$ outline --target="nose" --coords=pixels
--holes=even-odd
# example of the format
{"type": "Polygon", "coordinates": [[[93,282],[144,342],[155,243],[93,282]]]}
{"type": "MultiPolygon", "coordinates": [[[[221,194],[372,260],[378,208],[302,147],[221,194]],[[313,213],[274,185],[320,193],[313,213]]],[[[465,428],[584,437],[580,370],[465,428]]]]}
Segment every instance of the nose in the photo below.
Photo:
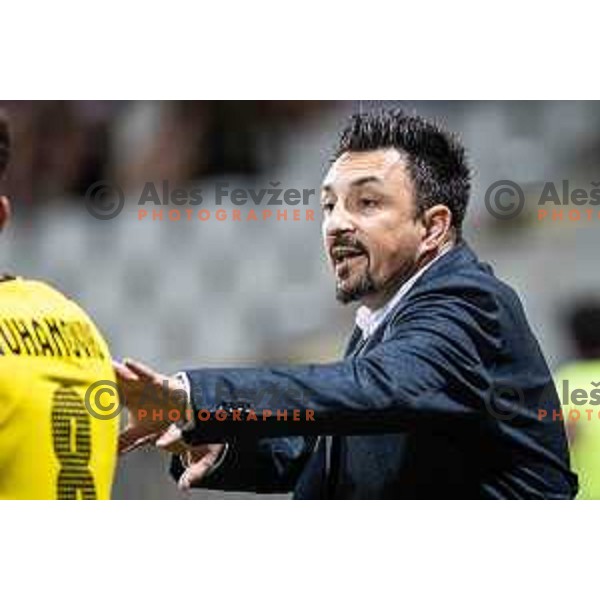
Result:
{"type": "Polygon", "coordinates": [[[324,234],[328,237],[335,237],[344,232],[350,232],[355,231],[355,225],[350,214],[344,207],[343,202],[339,201],[335,203],[335,204],[331,212],[326,216],[323,224],[324,228],[324,234]]]}

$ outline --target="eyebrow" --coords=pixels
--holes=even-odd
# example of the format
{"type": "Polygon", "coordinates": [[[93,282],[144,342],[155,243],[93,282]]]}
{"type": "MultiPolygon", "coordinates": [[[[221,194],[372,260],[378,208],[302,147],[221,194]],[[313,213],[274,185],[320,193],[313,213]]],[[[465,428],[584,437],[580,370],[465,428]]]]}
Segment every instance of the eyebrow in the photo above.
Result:
{"type": "MultiPolygon", "coordinates": [[[[375,176],[365,176],[357,179],[351,182],[350,187],[358,187],[365,184],[375,182],[380,183],[383,181],[379,177],[375,176]]],[[[332,191],[332,187],[329,183],[321,187],[324,192],[328,193],[332,191]]]]}

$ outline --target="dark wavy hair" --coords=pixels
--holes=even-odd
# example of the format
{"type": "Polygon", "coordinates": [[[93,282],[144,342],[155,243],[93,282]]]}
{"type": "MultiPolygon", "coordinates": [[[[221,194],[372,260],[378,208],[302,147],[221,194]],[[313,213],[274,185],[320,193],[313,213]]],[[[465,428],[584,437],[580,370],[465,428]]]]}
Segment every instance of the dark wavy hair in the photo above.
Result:
{"type": "Polygon", "coordinates": [[[341,133],[334,159],[347,152],[367,151],[394,147],[399,151],[406,161],[413,182],[416,195],[416,218],[420,217],[425,210],[437,204],[442,204],[448,207],[452,215],[452,222],[457,239],[461,239],[462,225],[469,199],[471,173],[466,161],[465,150],[454,134],[447,131],[437,124],[416,115],[408,115],[403,110],[385,110],[375,113],[361,113],[353,115],[348,124],[341,133]]]}

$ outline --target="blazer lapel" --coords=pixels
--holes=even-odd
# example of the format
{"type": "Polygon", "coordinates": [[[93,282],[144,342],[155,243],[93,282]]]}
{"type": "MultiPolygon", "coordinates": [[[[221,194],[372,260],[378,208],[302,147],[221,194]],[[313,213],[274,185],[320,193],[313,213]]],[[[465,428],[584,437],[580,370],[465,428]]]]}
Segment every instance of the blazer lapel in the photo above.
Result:
{"type": "Polygon", "coordinates": [[[362,330],[357,326],[355,326],[352,332],[351,336],[345,349],[344,358],[348,358],[354,355],[361,349],[365,342],[362,336],[362,330]]]}

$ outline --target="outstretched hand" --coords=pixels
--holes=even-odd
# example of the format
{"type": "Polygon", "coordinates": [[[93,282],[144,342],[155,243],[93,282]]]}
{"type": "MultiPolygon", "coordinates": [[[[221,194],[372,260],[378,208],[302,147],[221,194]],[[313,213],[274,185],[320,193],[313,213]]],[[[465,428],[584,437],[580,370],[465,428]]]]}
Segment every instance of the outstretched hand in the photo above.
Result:
{"type": "Polygon", "coordinates": [[[177,426],[173,425],[155,441],[157,447],[172,453],[178,454],[184,468],[185,469],[178,482],[179,489],[185,491],[189,490],[195,483],[199,483],[207,474],[220,458],[225,449],[225,444],[206,444],[195,446],[191,446],[185,443],[182,439],[182,432],[177,426]]]}
{"type": "Polygon", "coordinates": [[[128,416],[127,426],[121,433],[119,437],[119,452],[124,453],[157,440],[173,421],[168,415],[183,415],[186,407],[186,393],[183,383],[176,378],[164,375],[137,361],[127,359],[122,363],[113,360],[113,365],[116,375],[119,388],[120,399],[126,408],[128,416]]]}

